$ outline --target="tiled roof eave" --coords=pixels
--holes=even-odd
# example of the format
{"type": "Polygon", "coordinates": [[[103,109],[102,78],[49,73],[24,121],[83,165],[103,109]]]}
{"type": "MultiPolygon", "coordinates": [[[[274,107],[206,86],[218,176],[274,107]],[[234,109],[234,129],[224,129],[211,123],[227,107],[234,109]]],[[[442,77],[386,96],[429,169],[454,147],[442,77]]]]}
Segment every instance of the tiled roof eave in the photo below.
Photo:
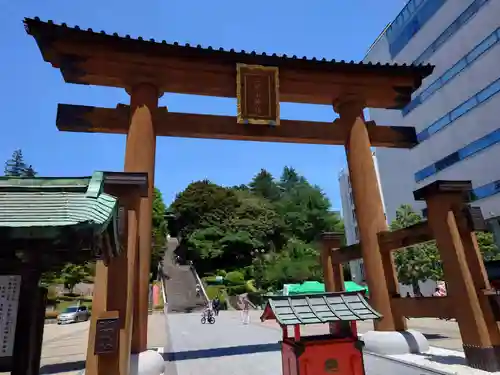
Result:
{"type": "Polygon", "coordinates": [[[294,66],[302,68],[306,68],[326,70],[333,69],[358,70],[362,68],[370,67],[380,73],[391,74],[414,74],[422,79],[431,74],[434,68],[431,64],[424,65],[390,64],[356,62],[352,61],[348,62],[344,60],[328,60],[324,58],[291,56],[274,54],[260,53],[254,51],[248,52],[244,50],[238,51],[211,47],[213,46],[204,47],[200,45],[181,44],[177,42],[170,43],[164,40],[160,41],[153,39],[146,40],[141,37],[134,39],[129,35],[121,36],[117,33],[109,34],[103,31],[98,33],[91,29],[83,30],[79,26],[71,27],[64,23],[58,25],[51,21],[43,22],[37,17],[33,19],[26,18],[24,22],[27,32],[35,37],[39,45],[45,42],[44,38],[49,33],[54,38],[60,37],[64,33],[71,33],[75,38],[98,37],[104,38],[108,41],[113,39],[119,43],[131,43],[142,48],[147,47],[161,54],[172,54],[189,57],[205,55],[204,56],[244,62],[248,60],[271,66],[294,66]]]}

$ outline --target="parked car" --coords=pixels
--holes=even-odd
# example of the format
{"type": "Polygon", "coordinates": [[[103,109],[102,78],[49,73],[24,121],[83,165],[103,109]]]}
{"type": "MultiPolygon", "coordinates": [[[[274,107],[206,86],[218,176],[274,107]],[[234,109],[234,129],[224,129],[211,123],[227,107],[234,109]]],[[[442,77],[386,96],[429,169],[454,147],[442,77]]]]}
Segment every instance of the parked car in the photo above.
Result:
{"type": "Polygon", "coordinates": [[[67,308],[57,316],[57,324],[61,324],[74,323],[88,320],[90,316],[90,312],[87,308],[87,306],[71,306],[67,308]]]}

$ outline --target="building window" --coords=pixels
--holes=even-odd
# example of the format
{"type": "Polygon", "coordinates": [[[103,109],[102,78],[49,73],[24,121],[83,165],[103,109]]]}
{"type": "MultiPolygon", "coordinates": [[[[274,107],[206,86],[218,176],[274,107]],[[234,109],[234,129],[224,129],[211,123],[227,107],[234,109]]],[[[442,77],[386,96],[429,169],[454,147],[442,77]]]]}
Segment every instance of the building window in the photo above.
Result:
{"type": "Polygon", "coordinates": [[[389,44],[389,49],[392,59],[396,56],[423,27],[441,7],[445,2],[447,0],[410,0],[393,22],[386,33],[389,44]]]}
{"type": "Polygon", "coordinates": [[[460,149],[415,173],[414,177],[416,182],[419,182],[463,160],[473,156],[478,153],[490,147],[500,143],[500,128],[474,141],[460,149]]]}
{"type": "Polygon", "coordinates": [[[462,116],[479,106],[500,92],[500,78],[495,81],[477,93],[433,123],[421,132],[416,135],[419,142],[422,142],[428,139],[434,134],[440,131],[462,116]]]}
{"type": "Polygon", "coordinates": [[[429,60],[430,57],[449,39],[477,13],[484,5],[491,0],[475,0],[464,12],[455,19],[452,23],[412,64],[421,64],[429,60]]]}
{"type": "Polygon", "coordinates": [[[489,197],[497,194],[500,193],[500,180],[498,180],[473,189],[471,196],[473,201],[475,201],[489,197]]]}

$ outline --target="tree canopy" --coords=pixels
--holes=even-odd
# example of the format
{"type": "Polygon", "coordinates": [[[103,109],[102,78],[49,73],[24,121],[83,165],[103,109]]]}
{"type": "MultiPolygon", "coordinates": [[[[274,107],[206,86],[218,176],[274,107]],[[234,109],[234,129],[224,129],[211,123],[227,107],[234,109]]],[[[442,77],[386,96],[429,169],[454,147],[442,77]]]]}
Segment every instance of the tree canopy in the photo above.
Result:
{"type": "Polygon", "coordinates": [[[293,168],[285,167],[281,177],[278,181],[265,169],[260,170],[248,184],[231,187],[223,187],[206,180],[194,182],[188,185],[185,190],[178,194],[170,209],[176,218],[176,223],[187,258],[194,261],[199,272],[206,273],[214,272],[219,269],[232,270],[239,270],[254,278],[257,286],[265,288],[275,288],[284,282],[296,282],[320,278],[319,249],[316,240],[319,234],[326,231],[343,231],[343,224],[338,213],[332,211],[330,202],[319,187],[312,185],[293,168]]]}

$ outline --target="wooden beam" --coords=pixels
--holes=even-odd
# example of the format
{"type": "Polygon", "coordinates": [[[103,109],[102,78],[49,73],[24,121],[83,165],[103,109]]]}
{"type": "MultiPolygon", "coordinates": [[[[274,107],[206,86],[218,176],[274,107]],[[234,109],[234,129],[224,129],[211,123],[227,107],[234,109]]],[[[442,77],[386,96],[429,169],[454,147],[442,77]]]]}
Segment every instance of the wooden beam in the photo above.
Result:
{"type": "Polygon", "coordinates": [[[434,239],[433,234],[426,220],[408,227],[393,231],[387,231],[378,233],[378,239],[381,251],[388,252],[402,248],[430,241],[434,239]]]}
{"type": "Polygon", "coordinates": [[[427,318],[431,317],[438,318],[455,318],[455,305],[453,299],[447,296],[445,297],[423,297],[401,298],[391,298],[391,304],[392,308],[395,313],[405,317],[422,318],[427,318]]]}
{"type": "Polygon", "coordinates": [[[349,246],[345,246],[333,251],[332,254],[332,264],[341,264],[345,263],[362,258],[362,254],[360,242],[349,246]]]}
{"type": "Polygon", "coordinates": [[[236,64],[240,63],[278,67],[280,71],[280,95],[283,101],[331,105],[332,101],[345,93],[360,95],[371,108],[403,108],[411,99],[411,93],[420,86],[423,79],[432,73],[433,66],[425,66],[369,64],[292,56],[241,52],[218,50],[211,47],[180,45],[176,43],[137,40],[128,37],[121,37],[117,34],[109,35],[42,21],[38,19],[25,19],[26,31],[35,38],[44,59],[54,67],[59,68],[66,82],[71,83],[128,88],[132,85],[146,82],[155,83],[165,92],[228,97],[235,97],[236,64]]]}
{"type": "MultiPolygon", "coordinates": [[[[289,120],[282,120],[281,125],[276,127],[237,124],[236,117],[232,116],[222,116],[168,112],[165,108],[160,108],[153,114],[157,135],[162,136],[214,139],[297,143],[309,144],[344,145],[349,131],[348,127],[336,120],[332,123],[289,120]]],[[[93,132],[117,134],[127,134],[130,112],[129,106],[119,105],[115,108],[101,108],[95,107],[59,104],[56,123],[59,130],[77,132],[93,132]]],[[[371,122],[368,127],[369,136],[373,147],[410,148],[417,144],[415,129],[410,127],[386,126],[378,126],[371,122]]]]}

